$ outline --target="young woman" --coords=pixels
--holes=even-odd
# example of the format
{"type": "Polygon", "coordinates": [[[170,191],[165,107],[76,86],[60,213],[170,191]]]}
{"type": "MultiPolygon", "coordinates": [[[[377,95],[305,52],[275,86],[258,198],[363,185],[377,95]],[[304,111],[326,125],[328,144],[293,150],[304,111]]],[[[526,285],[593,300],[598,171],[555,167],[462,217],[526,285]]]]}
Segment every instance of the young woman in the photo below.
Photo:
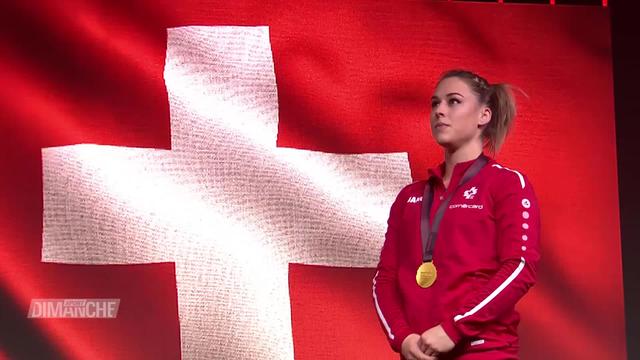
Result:
{"type": "Polygon", "coordinates": [[[518,314],[515,310],[516,303],[535,282],[536,265],[540,257],[539,236],[540,229],[539,210],[534,190],[524,174],[501,165],[484,153],[486,147],[492,155],[498,151],[509,131],[515,116],[515,103],[508,84],[490,84],[483,78],[469,71],[453,70],[445,73],[439,81],[431,101],[430,127],[435,141],[444,149],[444,162],[429,171],[427,180],[413,183],[401,190],[391,208],[386,237],[373,283],[374,304],[382,326],[392,348],[406,359],[444,359],[485,360],[518,359],[518,314]]]}

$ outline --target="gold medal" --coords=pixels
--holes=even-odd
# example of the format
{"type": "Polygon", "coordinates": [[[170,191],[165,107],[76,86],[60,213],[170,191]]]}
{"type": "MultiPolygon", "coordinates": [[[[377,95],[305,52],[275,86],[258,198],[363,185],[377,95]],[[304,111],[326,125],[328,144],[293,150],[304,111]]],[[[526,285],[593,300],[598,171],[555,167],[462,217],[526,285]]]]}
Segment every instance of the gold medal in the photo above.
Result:
{"type": "Polygon", "coordinates": [[[417,271],[416,276],[416,280],[418,285],[423,288],[427,288],[431,286],[435,281],[437,277],[437,271],[435,266],[432,261],[428,261],[430,262],[425,262],[421,264],[417,271]]]}

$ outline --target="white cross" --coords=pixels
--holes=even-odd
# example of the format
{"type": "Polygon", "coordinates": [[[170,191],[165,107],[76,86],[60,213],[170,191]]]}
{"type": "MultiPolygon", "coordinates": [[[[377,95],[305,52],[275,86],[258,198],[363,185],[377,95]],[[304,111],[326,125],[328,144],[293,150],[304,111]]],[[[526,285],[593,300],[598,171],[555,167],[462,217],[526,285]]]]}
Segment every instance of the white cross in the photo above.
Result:
{"type": "Polygon", "coordinates": [[[351,267],[375,266],[383,240],[389,208],[400,188],[411,181],[406,153],[341,155],[276,147],[278,109],[276,83],[267,27],[185,27],[169,29],[165,74],[170,103],[172,150],[131,148],[85,144],[43,149],[44,219],[42,262],[83,264],[123,264],[175,262],[183,359],[237,359],[241,348],[243,358],[268,359],[293,359],[287,272],[288,262],[351,267]]]}

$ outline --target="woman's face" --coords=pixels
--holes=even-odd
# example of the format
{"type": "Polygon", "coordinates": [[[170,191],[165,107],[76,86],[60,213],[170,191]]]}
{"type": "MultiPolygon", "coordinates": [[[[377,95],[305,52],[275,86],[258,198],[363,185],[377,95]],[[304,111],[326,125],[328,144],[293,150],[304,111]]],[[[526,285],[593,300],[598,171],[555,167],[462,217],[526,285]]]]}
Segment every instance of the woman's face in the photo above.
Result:
{"type": "Polygon", "coordinates": [[[487,106],[479,103],[478,97],[464,81],[457,77],[450,77],[441,81],[436,88],[431,100],[431,109],[430,124],[432,135],[437,143],[446,148],[456,149],[471,141],[477,140],[481,141],[482,126],[488,123],[491,117],[491,111],[487,106]]]}

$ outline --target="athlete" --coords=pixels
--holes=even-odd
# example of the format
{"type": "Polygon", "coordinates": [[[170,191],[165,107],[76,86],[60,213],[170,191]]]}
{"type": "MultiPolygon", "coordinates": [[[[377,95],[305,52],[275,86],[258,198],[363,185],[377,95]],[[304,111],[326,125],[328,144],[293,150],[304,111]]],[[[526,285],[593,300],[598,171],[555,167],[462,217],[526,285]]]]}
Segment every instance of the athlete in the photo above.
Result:
{"type": "Polygon", "coordinates": [[[532,186],[524,174],[499,164],[484,151],[496,156],[513,123],[516,112],[514,99],[509,84],[489,84],[483,77],[466,70],[452,70],[443,74],[431,99],[430,126],[433,138],[444,149],[444,161],[438,166],[428,170],[428,180],[412,183],[401,190],[391,208],[385,240],[373,284],[373,300],[380,322],[393,350],[401,354],[401,358],[409,360],[455,359],[474,360],[518,359],[518,313],[514,306],[535,283],[536,266],[540,258],[540,219],[538,203],[532,186]]]}

